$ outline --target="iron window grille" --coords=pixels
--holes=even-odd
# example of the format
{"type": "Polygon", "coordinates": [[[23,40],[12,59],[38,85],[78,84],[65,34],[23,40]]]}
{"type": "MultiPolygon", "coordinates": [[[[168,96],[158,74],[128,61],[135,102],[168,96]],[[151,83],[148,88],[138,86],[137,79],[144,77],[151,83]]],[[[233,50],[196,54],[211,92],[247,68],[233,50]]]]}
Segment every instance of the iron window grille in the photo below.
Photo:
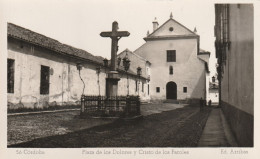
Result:
{"type": "Polygon", "coordinates": [[[14,68],[15,64],[15,60],[11,59],[8,59],[7,62],[7,92],[10,93],[14,93],[14,76],[15,66],[14,68]]]}
{"type": "Polygon", "coordinates": [[[41,65],[41,72],[40,87],[40,94],[49,94],[49,86],[50,72],[50,68],[47,66],[45,66],[41,65]]]}
{"type": "Polygon", "coordinates": [[[187,87],[183,87],[183,92],[186,93],[187,93],[187,87]]]}
{"type": "Polygon", "coordinates": [[[172,75],[173,73],[173,66],[170,66],[169,69],[169,74],[172,75]]]}
{"type": "Polygon", "coordinates": [[[176,62],[176,50],[167,50],[167,62],[176,62]]]}
{"type": "Polygon", "coordinates": [[[159,93],[160,91],[160,87],[156,87],[156,92],[159,93]]]}

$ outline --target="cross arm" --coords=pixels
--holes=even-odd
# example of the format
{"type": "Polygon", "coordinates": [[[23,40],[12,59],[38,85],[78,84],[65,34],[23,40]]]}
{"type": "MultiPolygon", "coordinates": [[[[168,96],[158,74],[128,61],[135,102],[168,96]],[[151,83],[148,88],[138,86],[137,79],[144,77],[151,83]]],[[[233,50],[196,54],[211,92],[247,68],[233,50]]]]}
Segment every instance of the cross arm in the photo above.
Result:
{"type": "Polygon", "coordinates": [[[120,37],[126,37],[130,35],[131,34],[127,31],[119,31],[121,32],[117,32],[117,36],[120,37]]]}
{"type": "Polygon", "coordinates": [[[102,32],[101,31],[100,36],[105,37],[126,37],[130,35],[131,34],[127,31],[120,31],[118,32],[102,32]]]}
{"type": "Polygon", "coordinates": [[[112,32],[101,32],[100,35],[102,37],[112,37],[112,32]]]}

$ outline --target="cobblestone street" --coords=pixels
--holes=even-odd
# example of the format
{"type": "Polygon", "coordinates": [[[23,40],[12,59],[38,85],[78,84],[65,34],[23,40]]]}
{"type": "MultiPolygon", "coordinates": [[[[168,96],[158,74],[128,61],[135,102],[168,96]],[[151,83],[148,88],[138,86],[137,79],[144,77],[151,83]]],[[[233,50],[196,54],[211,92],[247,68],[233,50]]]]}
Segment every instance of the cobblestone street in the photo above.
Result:
{"type": "MultiPolygon", "coordinates": [[[[80,119],[78,115],[79,115],[79,110],[77,111],[70,111],[62,112],[48,113],[36,114],[24,115],[8,116],[8,145],[29,141],[38,138],[69,133],[70,132],[86,129],[94,126],[107,124],[112,122],[116,119],[104,119],[106,120],[98,119],[80,119]]],[[[151,104],[147,105],[141,105],[141,113],[145,116],[157,113],[161,113],[163,111],[173,110],[174,109],[183,107],[183,105],[175,104],[151,104]]]]}
{"type": "MultiPolygon", "coordinates": [[[[78,119],[74,117],[79,112],[68,112],[48,114],[43,115],[47,119],[43,120],[37,117],[38,123],[38,128],[37,123],[31,124],[33,123],[21,125],[16,124],[16,129],[14,129],[15,125],[12,116],[8,121],[9,128],[8,131],[8,136],[9,144],[12,144],[20,140],[13,140],[15,135],[26,136],[27,142],[10,146],[8,147],[87,147],[193,147],[197,146],[201,134],[211,108],[206,108],[203,112],[199,112],[199,108],[197,107],[174,105],[170,108],[169,104],[165,104],[161,110],[157,107],[154,111],[155,114],[149,113],[141,120],[133,122],[127,122],[120,120],[115,121],[111,120],[110,121],[98,119],[90,119],[94,121],[89,121],[89,119],[78,119]],[[26,128],[29,125],[33,125],[34,127],[26,128]],[[28,141],[30,137],[35,140],[28,141]],[[35,132],[40,137],[35,137],[35,132]],[[51,119],[51,116],[57,119],[55,120],[51,119]],[[43,129],[42,125],[46,125],[43,129]],[[51,132],[48,136],[47,132],[51,132]],[[60,116],[62,116],[67,116],[64,118],[60,116]],[[93,123],[91,125],[86,123],[93,123]],[[19,126],[21,129],[17,129],[19,126]],[[59,132],[56,130],[62,130],[59,132]]],[[[150,110],[153,105],[144,105],[141,111],[145,112],[145,108],[150,110]]],[[[31,117],[27,115],[18,117],[31,117]]],[[[33,114],[30,116],[36,118],[33,114]]]]}

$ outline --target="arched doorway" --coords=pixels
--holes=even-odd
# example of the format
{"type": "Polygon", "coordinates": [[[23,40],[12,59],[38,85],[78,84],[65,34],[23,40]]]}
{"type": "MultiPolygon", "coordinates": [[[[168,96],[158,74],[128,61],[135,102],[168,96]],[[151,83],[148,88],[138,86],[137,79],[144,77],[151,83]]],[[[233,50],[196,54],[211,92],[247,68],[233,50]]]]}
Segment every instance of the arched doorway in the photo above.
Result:
{"type": "Polygon", "coordinates": [[[168,82],[166,86],[166,98],[169,99],[177,99],[177,86],[175,82],[168,82]]]}

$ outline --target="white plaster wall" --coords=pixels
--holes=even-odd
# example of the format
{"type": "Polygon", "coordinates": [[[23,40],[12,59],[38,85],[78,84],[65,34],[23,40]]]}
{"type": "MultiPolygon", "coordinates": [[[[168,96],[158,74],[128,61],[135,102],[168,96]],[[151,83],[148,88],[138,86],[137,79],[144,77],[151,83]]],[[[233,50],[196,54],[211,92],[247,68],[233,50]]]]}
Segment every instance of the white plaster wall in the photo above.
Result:
{"type": "Polygon", "coordinates": [[[147,59],[151,62],[151,72],[150,91],[152,99],[166,99],[166,84],[171,81],[175,82],[177,85],[177,99],[195,98],[206,97],[206,82],[205,65],[203,61],[197,57],[197,39],[179,39],[177,40],[164,40],[150,41],[146,42],[143,46],[136,50],[135,53],[147,59]],[[176,50],[176,62],[166,62],[167,53],[165,52],[168,50],[176,50]],[[169,75],[169,66],[173,66],[173,75],[169,75]],[[160,93],[156,93],[156,87],[160,87],[160,93]],[[187,93],[183,93],[183,87],[187,87],[187,93]]]}
{"type": "MultiPolygon", "coordinates": [[[[142,68],[142,75],[143,77],[147,77],[148,75],[147,68],[149,68],[149,66],[146,62],[146,60],[145,60],[140,57],[137,56],[139,55],[136,55],[130,52],[127,53],[128,55],[128,57],[131,62],[130,61],[130,66],[129,70],[131,70],[136,73],[137,72],[137,68],[140,67],[142,68]]],[[[126,52],[125,51],[123,52],[118,56],[123,60],[124,57],[126,56],[126,52]]],[[[122,60],[120,64],[122,68],[123,66],[123,62],[122,60]]]]}
{"type": "Polygon", "coordinates": [[[230,5],[230,35],[231,47],[227,54],[226,64],[224,68],[224,73],[222,81],[221,92],[222,100],[239,109],[253,115],[254,105],[254,26],[254,18],[253,5],[241,4],[239,8],[235,3],[234,5],[230,5]]]}
{"type": "Polygon", "coordinates": [[[188,35],[195,34],[193,33],[181,25],[176,22],[175,20],[171,19],[172,20],[168,20],[170,21],[165,23],[167,24],[165,24],[160,28],[153,33],[152,36],[161,36],[178,35],[188,35]],[[168,30],[170,29],[168,28],[173,27],[173,31],[168,30]]]}
{"type": "Polygon", "coordinates": [[[210,56],[207,54],[208,55],[202,54],[197,56],[209,64],[209,60],[210,56]]]}
{"type": "Polygon", "coordinates": [[[209,90],[210,76],[210,74],[208,73],[206,73],[206,97],[207,103],[211,98],[210,97],[209,90]]]}
{"type": "Polygon", "coordinates": [[[219,94],[218,90],[210,90],[209,92],[209,96],[208,100],[211,100],[213,104],[214,103],[219,103],[219,94]]]}
{"type": "MultiPolygon", "coordinates": [[[[83,83],[79,77],[79,73],[76,67],[77,60],[74,59],[56,55],[51,51],[37,47],[32,46],[31,44],[23,43],[17,40],[11,40],[8,44],[8,58],[15,59],[15,70],[14,93],[8,93],[8,102],[9,102],[18,107],[31,107],[29,108],[44,107],[54,104],[61,105],[73,105],[79,103],[81,95],[83,92],[83,83]],[[50,75],[49,95],[40,95],[40,83],[41,65],[47,66],[53,69],[53,74],[50,75]],[[22,43],[23,48],[19,48],[22,43]]],[[[98,82],[98,77],[96,70],[97,65],[92,64],[88,62],[84,62],[81,72],[81,76],[85,84],[84,95],[99,95],[98,82]]],[[[100,95],[105,95],[106,72],[103,67],[99,76],[100,86],[100,95]]],[[[126,82],[126,76],[122,74],[122,78],[119,82],[118,95],[126,95],[127,91],[126,82]]],[[[130,90],[130,95],[135,95],[139,94],[135,90],[135,83],[136,77],[129,76],[130,90]]],[[[147,95],[147,85],[145,80],[141,80],[145,83],[145,92],[140,92],[140,98],[143,100],[150,99],[147,95]]]]}

